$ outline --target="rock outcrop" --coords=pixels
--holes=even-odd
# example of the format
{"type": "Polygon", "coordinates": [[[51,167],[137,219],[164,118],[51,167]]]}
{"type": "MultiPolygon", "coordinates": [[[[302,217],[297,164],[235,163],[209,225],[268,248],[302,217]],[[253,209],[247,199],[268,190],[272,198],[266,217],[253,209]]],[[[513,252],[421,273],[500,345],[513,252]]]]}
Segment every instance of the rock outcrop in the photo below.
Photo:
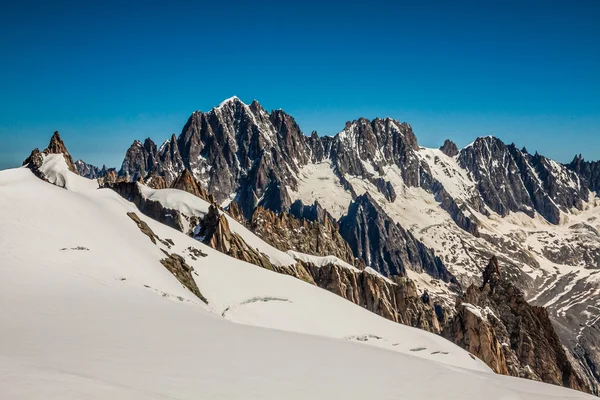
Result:
{"type": "Polygon", "coordinates": [[[208,305],[208,300],[202,295],[192,275],[193,268],[187,264],[184,258],[177,254],[173,253],[174,254],[165,253],[167,257],[160,260],[161,264],[175,276],[178,280],[181,283],[193,293],[202,301],[208,305]]]}
{"type": "Polygon", "coordinates": [[[390,280],[378,274],[365,270],[354,270],[335,264],[328,264],[324,266],[318,266],[308,263],[304,263],[305,268],[310,274],[315,284],[389,320],[429,331],[435,333],[440,333],[440,322],[436,314],[434,302],[429,300],[425,302],[418,293],[414,282],[404,277],[394,277],[390,280]]]}
{"type": "Polygon", "coordinates": [[[182,216],[177,210],[169,209],[163,206],[160,202],[152,200],[146,199],[142,193],[137,182],[117,182],[113,184],[106,183],[108,184],[100,187],[111,189],[118,193],[122,197],[135,204],[138,209],[145,215],[157,221],[169,226],[182,232],[185,232],[183,221],[186,217],[182,216]]]}
{"type": "MultiPolygon", "coordinates": [[[[175,278],[202,301],[207,304],[209,303],[200,291],[192,275],[193,268],[186,263],[185,259],[176,253],[170,254],[166,251],[161,249],[166,256],[167,257],[160,260],[160,261],[163,266],[172,273],[175,278]]],[[[173,242],[168,239],[164,240],[156,235],[146,222],[142,221],[137,214],[133,212],[126,213],[145,236],[146,234],[153,244],[160,242],[165,246],[170,248],[173,242]]]]}
{"type": "Polygon", "coordinates": [[[572,171],[575,172],[580,179],[582,186],[593,192],[600,192],[600,161],[585,161],[581,155],[576,156],[571,163],[567,164],[567,168],[572,171]]]}
{"type": "Polygon", "coordinates": [[[325,215],[322,222],[298,219],[291,215],[284,213],[278,215],[271,211],[258,206],[247,226],[258,236],[274,247],[283,251],[292,250],[303,253],[321,256],[334,256],[353,265],[363,265],[356,261],[349,245],[339,233],[336,224],[325,215]]]}
{"type": "Polygon", "coordinates": [[[45,179],[39,169],[42,164],[44,155],[55,154],[62,154],[69,170],[78,175],[78,172],[74,162],[64,143],[61,138],[59,132],[55,131],[49,143],[48,147],[41,152],[37,148],[33,150],[29,157],[23,162],[23,165],[27,165],[38,177],[45,179]]]}
{"type": "Polygon", "coordinates": [[[458,147],[457,147],[455,143],[448,139],[446,139],[444,143],[440,148],[441,151],[445,154],[450,157],[454,157],[458,155],[459,153],[458,147]]]}
{"type": "Polygon", "coordinates": [[[42,153],[49,154],[62,154],[64,157],[69,170],[77,174],[78,173],[73,161],[73,160],[66,147],[60,136],[59,132],[55,131],[53,135],[47,148],[42,153]]]}
{"type": "Polygon", "coordinates": [[[457,314],[444,329],[443,335],[481,358],[497,372],[541,381],[587,392],[591,391],[585,382],[577,373],[555,331],[545,308],[530,305],[526,300],[521,290],[503,278],[497,258],[493,256],[483,273],[483,283],[481,287],[471,286],[457,300],[457,314]]]}
{"type": "Polygon", "coordinates": [[[205,200],[208,200],[208,194],[206,190],[202,186],[194,177],[190,171],[185,168],[182,173],[176,179],[171,186],[171,188],[177,189],[185,191],[205,200]]]}
{"type": "Polygon", "coordinates": [[[293,276],[310,283],[314,284],[314,282],[301,264],[292,265],[286,266],[276,265],[272,263],[267,255],[249,246],[243,238],[238,234],[231,231],[228,220],[223,212],[213,205],[209,205],[209,211],[200,222],[195,232],[194,237],[218,251],[233,257],[275,272],[293,276]]]}
{"type": "Polygon", "coordinates": [[[487,206],[502,216],[506,216],[510,212],[522,212],[533,217],[536,211],[550,222],[557,225],[560,221],[561,211],[566,211],[572,208],[582,208],[582,201],[587,199],[588,190],[581,186],[576,174],[564,166],[537,154],[532,156],[524,150],[519,150],[513,145],[507,146],[499,139],[492,137],[479,138],[471,145],[461,150],[458,160],[461,166],[469,171],[473,180],[477,182],[478,190],[487,206]]]}

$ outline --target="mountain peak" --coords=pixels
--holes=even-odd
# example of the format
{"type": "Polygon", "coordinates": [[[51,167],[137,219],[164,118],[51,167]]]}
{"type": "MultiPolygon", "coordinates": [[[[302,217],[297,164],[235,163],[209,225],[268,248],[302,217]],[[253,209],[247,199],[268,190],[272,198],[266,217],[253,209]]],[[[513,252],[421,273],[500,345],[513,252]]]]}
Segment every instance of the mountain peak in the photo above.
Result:
{"type": "Polygon", "coordinates": [[[74,163],[72,158],[60,136],[59,132],[55,131],[51,138],[48,147],[44,151],[45,154],[63,154],[65,160],[68,167],[72,172],[77,173],[77,170],[74,163]]]}
{"type": "Polygon", "coordinates": [[[241,103],[242,105],[246,105],[245,103],[241,101],[236,95],[233,96],[222,101],[217,108],[221,108],[229,104],[241,103]]]}
{"type": "Polygon", "coordinates": [[[459,151],[456,144],[447,138],[444,143],[440,148],[441,151],[445,154],[450,157],[454,157],[458,155],[459,151]]]}

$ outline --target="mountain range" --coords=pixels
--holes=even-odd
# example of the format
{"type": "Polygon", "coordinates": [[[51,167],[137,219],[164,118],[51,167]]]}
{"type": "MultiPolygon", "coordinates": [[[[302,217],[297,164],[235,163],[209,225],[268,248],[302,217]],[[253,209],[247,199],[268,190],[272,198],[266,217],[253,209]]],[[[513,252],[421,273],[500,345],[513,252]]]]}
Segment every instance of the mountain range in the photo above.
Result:
{"type": "MultiPolygon", "coordinates": [[[[448,139],[439,149],[421,148],[410,125],[389,118],[351,121],[336,136],[305,135],[292,117],[281,110],[268,112],[255,100],[249,106],[234,96],[207,112],[193,112],[178,137],[173,135],[159,146],[151,140],[135,141],[127,151],[120,169],[100,168],[72,159],[58,132],[44,151],[34,150],[21,170],[37,175],[36,188],[45,181],[87,199],[98,207],[97,192],[111,205],[117,197],[127,205],[121,212],[163,255],[159,262],[198,300],[230,321],[364,342],[407,354],[434,358],[463,349],[493,372],[549,383],[597,395],[600,381],[600,311],[598,307],[600,256],[600,162],[587,162],[579,156],[566,165],[492,137],[481,137],[461,150],[448,139]],[[360,334],[352,334],[352,329],[319,328],[308,320],[323,321],[330,309],[340,327],[351,323],[323,293],[332,292],[350,310],[364,308],[370,312],[360,334]],[[245,263],[271,271],[268,297],[260,289],[262,284],[247,275],[255,296],[226,302],[218,300],[246,278],[245,263]],[[420,329],[428,340],[448,340],[450,348],[422,350],[415,336],[387,332],[403,324],[420,329]],[[233,263],[237,266],[227,273],[217,270],[193,274],[218,253],[222,264],[233,263]],[[381,317],[392,321],[393,328],[378,329],[381,317]],[[240,307],[252,303],[265,303],[262,309],[240,307]],[[219,276],[219,285],[209,284],[213,276],[219,276]],[[301,319],[290,322],[288,312],[301,319]],[[388,342],[396,334],[399,343],[388,342]]],[[[22,171],[4,180],[27,180],[22,171]]]]}

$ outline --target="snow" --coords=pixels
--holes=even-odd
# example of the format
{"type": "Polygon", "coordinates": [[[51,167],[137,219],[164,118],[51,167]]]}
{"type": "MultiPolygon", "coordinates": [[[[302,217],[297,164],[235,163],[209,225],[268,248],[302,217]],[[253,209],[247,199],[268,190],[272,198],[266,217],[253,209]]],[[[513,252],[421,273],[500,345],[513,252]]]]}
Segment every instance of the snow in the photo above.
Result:
{"type": "Polygon", "coordinates": [[[69,169],[62,154],[52,154],[46,155],[42,154],[43,160],[40,170],[45,175],[49,182],[61,187],[75,191],[98,189],[98,185],[96,181],[92,180],[84,180],[74,179],[78,176],[69,171],[69,169]]]}
{"type": "Polygon", "coordinates": [[[304,262],[311,263],[317,267],[321,267],[330,264],[336,265],[358,272],[361,270],[344,261],[334,256],[318,256],[301,253],[292,250],[288,250],[287,253],[291,256],[296,259],[304,262]]]}
{"type": "Polygon", "coordinates": [[[436,335],[385,320],[333,294],[306,283],[228,257],[162,224],[138,214],[160,238],[174,240],[173,249],[153,244],[126,214],[137,209],[110,189],[94,190],[92,182],[59,168],[69,191],[37,179],[27,168],[0,171],[0,327],[0,397],[8,399],[250,399],[363,398],[394,399],[513,399],[583,399],[592,397],[558,387],[494,374],[481,362],[472,359],[467,352],[436,335]],[[194,269],[194,280],[210,302],[207,306],[185,289],[158,261],[165,256],[161,250],[181,254],[194,269]],[[191,246],[209,254],[194,260],[185,250],[191,246]]]}
{"type": "Polygon", "coordinates": [[[226,105],[232,102],[237,101],[238,101],[245,105],[238,97],[234,95],[233,97],[228,98],[221,102],[217,108],[221,108],[226,105]]]}
{"type": "MultiPolygon", "coordinates": [[[[165,208],[176,210],[185,215],[192,216],[202,217],[208,213],[210,204],[206,201],[190,193],[176,189],[153,189],[139,183],[138,184],[143,196],[147,199],[160,202],[165,208]]],[[[240,235],[246,242],[250,246],[258,250],[268,256],[270,261],[275,265],[280,266],[285,266],[294,265],[296,262],[294,258],[282,251],[271,246],[255,235],[245,227],[227,214],[225,214],[231,231],[240,235]]],[[[193,230],[194,227],[188,227],[193,230]]]]}
{"type": "Polygon", "coordinates": [[[287,190],[292,201],[300,199],[306,205],[313,204],[316,199],[323,208],[327,209],[334,218],[338,218],[345,214],[349,205],[352,201],[352,197],[350,193],[346,191],[333,171],[330,162],[320,162],[322,163],[310,164],[303,167],[298,174],[298,191],[287,190]]]}

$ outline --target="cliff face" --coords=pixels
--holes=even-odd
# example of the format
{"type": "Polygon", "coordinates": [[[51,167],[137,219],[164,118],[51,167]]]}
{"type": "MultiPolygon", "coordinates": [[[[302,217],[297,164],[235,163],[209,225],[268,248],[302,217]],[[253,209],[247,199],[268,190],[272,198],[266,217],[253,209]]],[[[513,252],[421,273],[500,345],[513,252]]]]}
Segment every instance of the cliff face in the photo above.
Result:
{"type": "Polygon", "coordinates": [[[368,193],[358,196],[350,206],[347,214],[340,219],[340,234],[348,243],[353,250],[355,257],[361,259],[369,266],[386,276],[405,275],[408,268],[417,272],[426,272],[433,277],[448,282],[457,282],[454,277],[445,266],[440,258],[435,255],[432,250],[428,248],[408,231],[392,220],[370,195],[368,193]]]}
{"type": "Polygon", "coordinates": [[[196,196],[205,200],[208,200],[208,194],[206,190],[202,186],[194,177],[192,173],[189,170],[185,169],[177,178],[172,184],[171,188],[182,190],[190,193],[196,195],[196,196]]]}
{"type": "Polygon", "coordinates": [[[521,290],[503,278],[497,259],[493,256],[483,274],[483,283],[481,287],[471,286],[457,300],[457,314],[448,324],[443,332],[444,336],[467,349],[485,361],[497,372],[541,381],[571,388],[582,391],[590,392],[590,388],[576,372],[553,327],[545,308],[530,305],[526,300],[521,290]]]}
{"type": "Polygon", "coordinates": [[[258,206],[248,224],[251,230],[269,244],[283,251],[292,250],[303,253],[321,256],[334,256],[352,265],[361,266],[361,262],[355,259],[350,247],[337,230],[337,224],[327,216],[323,216],[323,223],[302,219],[298,219],[287,213],[278,214],[258,206]]]}

